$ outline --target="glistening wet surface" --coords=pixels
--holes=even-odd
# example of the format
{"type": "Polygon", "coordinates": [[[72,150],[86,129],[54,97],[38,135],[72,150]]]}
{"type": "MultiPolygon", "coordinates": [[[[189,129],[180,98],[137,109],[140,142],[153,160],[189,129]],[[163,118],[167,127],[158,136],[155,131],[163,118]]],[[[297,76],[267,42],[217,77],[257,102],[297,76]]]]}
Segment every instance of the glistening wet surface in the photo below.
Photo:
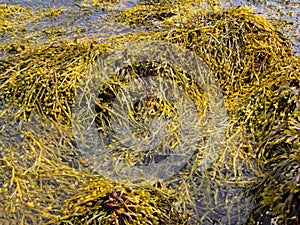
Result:
{"type": "MultiPolygon", "coordinates": [[[[139,3],[124,1],[110,4],[95,5],[88,1],[6,1],[0,6],[9,9],[2,22],[1,33],[0,89],[1,97],[1,138],[0,169],[4,176],[0,183],[0,191],[5,194],[0,196],[0,221],[14,219],[30,224],[37,224],[47,221],[65,219],[65,223],[75,223],[101,218],[103,224],[115,224],[136,219],[154,224],[177,224],[183,225],[188,219],[191,224],[244,224],[257,201],[262,201],[258,190],[283,177],[297,180],[296,156],[289,152],[287,162],[284,154],[277,159],[275,155],[283,149],[286,153],[296,145],[279,143],[284,133],[288,136],[287,142],[296,142],[297,121],[293,116],[297,109],[297,64],[283,35],[272,30],[267,22],[242,8],[225,11],[203,14],[166,8],[160,9],[147,4],[140,6],[134,14],[120,14],[139,3]],[[158,63],[152,58],[173,55],[186,67],[206,71],[201,63],[197,64],[193,54],[178,54],[162,45],[158,52],[151,52],[158,44],[148,46],[137,41],[144,38],[173,41],[197,52],[216,73],[221,87],[208,80],[209,87],[197,84],[195,78],[182,72],[180,66],[158,63]],[[158,74],[170,78],[175,84],[169,89],[160,84],[155,85],[167,91],[159,96],[143,98],[146,102],[139,105],[139,100],[133,106],[137,106],[126,118],[114,104],[122,99],[126,106],[129,101],[124,89],[136,97],[140,83],[129,82],[130,68],[134,68],[135,76],[158,74]],[[108,140],[104,149],[98,147],[99,127],[93,126],[95,118],[102,123],[97,124],[102,129],[108,129],[108,140]],[[184,114],[167,102],[166,93],[187,108],[191,105],[193,110],[184,114]],[[181,125],[196,126],[195,133],[200,133],[199,141],[190,140],[195,136],[187,129],[180,133],[178,123],[187,118],[181,125]],[[152,148],[160,145],[151,140],[151,133],[156,133],[156,137],[168,135],[167,146],[152,148]],[[128,177],[122,179],[122,175],[132,172],[132,167],[137,174],[133,185],[128,177]],[[189,152],[190,159],[182,164],[180,156],[186,156],[191,144],[198,149],[189,152]],[[82,91],[74,102],[74,93],[79,81],[83,81],[82,91]],[[179,139],[188,147],[174,152],[170,146],[176,146],[179,139]],[[74,112],[78,114],[78,121],[71,121],[75,132],[66,125],[74,112]],[[145,135],[131,130],[136,125],[148,129],[145,135]],[[89,71],[87,65],[96,61],[100,64],[96,71],[89,71]],[[89,80],[82,75],[101,75],[99,80],[89,80]],[[163,177],[160,181],[148,179],[142,173],[149,175],[163,177]],[[162,189],[136,188],[145,183],[162,189]],[[114,181],[99,180],[99,175],[106,174],[114,181]],[[108,48],[112,52],[101,62],[101,56],[108,48]],[[148,52],[147,58],[155,62],[149,64],[142,53],[145,48],[148,52]],[[46,121],[31,117],[31,112],[35,112],[46,121]],[[215,111],[226,111],[217,121],[215,111]],[[270,177],[273,171],[281,171],[274,179],[270,177]],[[125,63],[129,66],[122,71],[117,67],[125,63]],[[207,112],[204,117],[197,118],[197,112],[207,112]],[[138,66],[132,58],[141,59],[142,65],[138,66]],[[79,121],[81,128],[76,134],[75,124],[79,121]],[[170,168],[175,168],[177,174],[168,174],[170,168]],[[85,105],[75,104],[83,99],[87,100],[85,105]],[[173,159],[174,167],[169,166],[168,158],[173,159]],[[188,93],[186,99],[178,90],[188,93]],[[268,145],[276,146],[267,153],[268,145]],[[55,123],[62,117],[66,119],[61,123],[55,123]],[[108,87],[101,89],[101,81],[108,87]],[[96,95],[92,95],[93,88],[98,91],[96,95]],[[86,148],[91,154],[84,155],[86,148]],[[95,103],[101,110],[96,111],[95,103]],[[127,45],[120,44],[124,39],[127,45]],[[261,152],[255,152],[262,146],[261,152]],[[115,132],[109,133],[112,127],[115,132]],[[63,214],[63,218],[55,217],[63,214]]],[[[297,1],[289,4],[270,1],[265,3],[234,2],[234,5],[254,5],[256,13],[267,15],[277,29],[291,28],[289,35],[296,44],[294,49],[298,51],[297,42],[298,16],[297,1]],[[273,20],[280,17],[284,18],[286,22],[273,20]]],[[[270,223],[272,215],[263,219],[270,223]]],[[[270,210],[262,209],[262,215],[270,210]]],[[[267,196],[264,204],[269,204],[267,196]]],[[[200,3],[192,9],[200,7],[200,3]]]]}

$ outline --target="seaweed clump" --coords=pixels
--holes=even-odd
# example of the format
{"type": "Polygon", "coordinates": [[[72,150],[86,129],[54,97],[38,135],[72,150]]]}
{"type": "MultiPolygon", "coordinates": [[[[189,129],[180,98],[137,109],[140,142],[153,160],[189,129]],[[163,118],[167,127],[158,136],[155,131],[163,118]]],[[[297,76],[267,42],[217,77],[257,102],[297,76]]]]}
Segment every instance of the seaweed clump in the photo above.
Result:
{"type": "Polygon", "coordinates": [[[17,112],[18,117],[29,118],[32,111],[37,110],[42,114],[50,117],[56,120],[70,120],[71,116],[72,99],[74,96],[76,85],[83,73],[87,68],[87,64],[93,60],[93,54],[98,50],[93,45],[93,41],[89,41],[81,43],[75,43],[67,40],[60,43],[48,43],[48,45],[39,46],[29,45],[21,45],[14,55],[10,53],[16,48],[17,43],[13,43],[5,46],[4,51],[8,53],[6,58],[0,61],[1,81],[1,98],[0,100],[3,105],[7,104],[11,104],[20,110],[17,112]]]}
{"type": "Polygon", "coordinates": [[[114,224],[118,225],[135,224],[164,224],[168,225],[183,224],[189,224],[186,218],[174,209],[170,203],[172,196],[172,192],[165,190],[163,190],[160,184],[147,187],[125,186],[121,184],[111,183],[113,182],[103,179],[98,179],[89,185],[81,189],[77,195],[67,200],[64,215],[56,220],[52,221],[46,224],[114,224]],[[112,190],[109,192],[106,190],[112,190]]]}
{"type": "Polygon", "coordinates": [[[291,43],[279,33],[264,18],[259,18],[245,8],[237,8],[227,10],[216,14],[212,14],[199,20],[194,15],[191,19],[194,23],[186,22],[179,30],[168,33],[167,39],[173,42],[185,44],[189,48],[194,49],[208,64],[217,74],[233,124],[243,131],[245,137],[240,141],[251,147],[251,151],[247,146],[247,154],[251,154],[255,160],[255,168],[253,172],[260,178],[251,184],[250,192],[259,206],[255,210],[254,221],[260,221],[262,215],[268,211],[270,220],[271,215],[278,215],[279,224],[294,224],[299,222],[299,81],[299,57],[294,57],[291,48],[291,43]],[[180,35],[183,28],[184,34],[180,35]],[[200,27],[196,22],[200,22],[200,27]],[[279,188],[274,189],[274,185],[279,188]]]}
{"type": "MultiPolygon", "coordinates": [[[[101,44],[93,40],[80,40],[64,41],[37,39],[39,41],[9,40],[1,44],[0,75],[0,139],[0,171],[3,176],[0,181],[0,222],[13,221],[22,224],[149,224],[246,224],[256,224],[277,218],[279,224],[299,224],[299,176],[300,172],[299,143],[300,116],[299,111],[299,58],[293,54],[291,43],[264,18],[253,13],[250,8],[240,7],[222,9],[212,6],[209,11],[204,7],[199,10],[194,9],[196,4],[181,4],[158,7],[159,2],[146,5],[139,5],[118,14],[115,21],[124,23],[150,31],[115,37],[101,44]],[[211,145],[205,138],[185,167],[169,180],[149,185],[124,183],[106,178],[89,164],[75,142],[76,138],[72,125],[72,110],[75,93],[85,73],[96,58],[119,46],[120,41],[137,46],[140,40],[161,40],[192,50],[205,62],[216,76],[224,98],[224,105],[228,114],[225,132],[221,135],[214,158],[209,165],[202,162],[208,159],[202,155],[211,145]],[[140,12],[137,17],[127,19],[133,12],[140,12]],[[153,25],[153,17],[160,22],[153,25]]],[[[205,109],[205,93],[197,90],[194,82],[183,73],[166,67],[175,77],[175,81],[192,90],[186,90],[199,106],[204,108],[205,113],[210,112],[210,106],[205,109]]],[[[11,23],[13,13],[29,13],[30,9],[1,5],[0,10],[9,10],[3,17],[6,23],[0,27],[0,33],[9,36],[14,32],[11,23]]],[[[162,75],[160,63],[131,64],[131,72],[154,73],[162,75]]],[[[155,101],[150,97],[145,104],[135,105],[137,121],[141,121],[139,111],[155,101]]],[[[97,113],[98,126],[109,124],[110,118],[104,120],[97,113]]],[[[107,84],[107,93],[113,82],[116,90],[120,75],[107,84]]],[[[163,101],[160,107],[171,107],[163,101]]],[[[118,149],[111,149],[124,158],[118,149]]],[[[27,29],[21,24],[20,32],[27,29]]],[[[163,110],[159,108],[156,113],[161,114],[163,110]]],[[[122,69],[125,74],[129,68],[122,69]]]]}
{"type": "MultiPolygon", "coordinates": [[[[244,168],[254,174],[257,179],[252,179],[246,182],[242,177],[246,175],[241,171],[234,172],[243,174],[239,179],[235,176],[235,181],[243,185],[245,190],[257,205],[248,223],[267,221],[277,218],[279,224],[293,224],[299,222],[299,98],[299,57],[295,56],[292,47],[292,43],[268,21],[252,12],[251,8],[240,7],[209,11],[198,10],[191,11],[182,17],[175,16],[164,20],[160,25],[161,30],[159,34],[164,40],[181,45],[196,52],[209,66],[217,77],[225,99],[225,104],[228,111],[231,125],[227,134],[229,139],[236,137],[235,141],[240,142],[239,153],[231,153],[245,162],[244,168]],[[273,186],[279,186],[279,189],[274,189],[273,186]]],[[[226,162],[233,165],[240,162],[226,162]]],[[[128,22],[131,26],[132,21],[128,18],[128,22]]],[[[142,20],[147,17],[141,17],[142,20]]]]}

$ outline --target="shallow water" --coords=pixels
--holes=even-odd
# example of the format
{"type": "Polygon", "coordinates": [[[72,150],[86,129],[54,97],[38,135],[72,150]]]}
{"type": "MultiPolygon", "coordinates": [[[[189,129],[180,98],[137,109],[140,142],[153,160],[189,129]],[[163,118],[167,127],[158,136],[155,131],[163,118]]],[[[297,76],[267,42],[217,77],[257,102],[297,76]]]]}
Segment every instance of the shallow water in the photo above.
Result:
{"type": "MultiPolygon", "coordinates": [[[[4,3],[14,5],[19,5],[23,7],[37,7],[39,6],[44,8],[61,7],[65,8],[64,14],[55,19],[45,19],[33,24],[29,24],[29,28],[33,30],[39,29],[42,30],[51,27],[63,27],[66,31],[62,34],[61,38],[69,38],[75,35],[78,39],[78,33],[81,33],[80,37],[106,39],[112,35],[116,35],[126,33],[133,32],[131,28],[127,27],[122,27],[116,24],[112,24],[112,21],[105,21],[109,12],[116,11],[120,11],[126,8],[130,8],[139,2],[136,0],[125,0],[118,4],[114,9],[109,11],[100,9],[96,10],[89,9],[88,7],[83,10],[79,10],[81,1],[75,0],[70,1],[62,0],[42,1],[44,0],[29,0],[25,1],[17,0],[5,0],[0,3],[4,3]]],[[[277,29],[283,31],[285,35],[291,39],[294,44],[295,54],[300,55],[300,27],[299,23],[300,17],[300,0],[248,0],[223,0],[225,6],[232,6],[245,5],[254,7],[255,12],[264,16],[277,25],[277,29]]]]}
{"type": "MultiPolygon", "coordinates": [[[[26,32],[25,40],[35,40],[39,38],[43,39],[48,37],[49,30],[55,30],[60,33],[56,36],[61,40],[66,39],[90,39],[95,38],[102,42],[101,39],[105,40],[113,35],[117,35],[132,32],[131,27],[123,27],[115,23],[110,19],[107,18],[109,13],[123,10],[123,9],[131,7],[137,3],[135,0],[130,0],[119,4],[113,7],[113,9],[105,10],[102,8],[97,8],[89,6],[82,6],[80,1],[54,1],[56,0],[50,1],[34,0],[32,1],[6,1],[0,2],[11,5],[18,5],[25,8],[30,7],[33,12],[35,11],[39,12],[45,9],[50,11],[54,7],[62,10],[59,16],[53,17],[46,17],[37,19],[30,23],[26,24],[27,31],[26,32]],[[42,31],[38,33],[39,37],[37,36],[37,31],[42,31]]],[[[0,42],[4,41],[12,37],[7,36],[0,34],[0,42]]]]}

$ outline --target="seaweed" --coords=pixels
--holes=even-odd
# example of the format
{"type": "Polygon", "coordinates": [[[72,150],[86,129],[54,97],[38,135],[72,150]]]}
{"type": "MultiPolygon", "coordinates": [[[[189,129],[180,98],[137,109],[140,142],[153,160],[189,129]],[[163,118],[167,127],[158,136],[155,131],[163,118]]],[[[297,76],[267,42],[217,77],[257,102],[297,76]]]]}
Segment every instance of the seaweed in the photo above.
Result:
{"type": "MultiPolygon", "coordinates": [[[[131,33],[118,33],[105,39],[100,30],[98,39],[85,37],[82,25],[76,35],[60,40],[64,33],[68,36],[70,29],[62,26],[58,32],[50,26],[40,29],[30,26],[42,18],[57,19],[69,10],[62,8],[24,7],[0,4],[0,32],[1,36],[0,53],[0,191],[0,221],[5,224],[14,221],[19,224],[179,224],[245,224],[270,223],[274,219],[279,224],[298,224],[300,219],[299,210],[300,175],[299,140],[300,119],[299,108],[300,58],[294,54],[292,42],[270,22],[265,18],[256,14],[248,7],[237,7],[223,8],[219,1],[145,1],[125,10],[110,12],[104,25],[132,27],[131,33]],[[119,112],[114,104],[120,98],[127,103],[120,93],[130,91],[129,86],[140,79],[146,82],[150,95],[135,99],[132,108],[128,107],[128,116],[123,129],[111,132],[119,112]],[[199,77],[192,76],[195,64],[182,60],[180,65],[163,59],[163,54],[175,55],[194,62],[198,56],[207,67],[200,67],[215,77],[217,82],[198,82],[199,77]],[[164,134],[165,140],[152,148],[145,147],[146,140],[153,143],[144,128],[154,121],[172,122],[164,134]],[[199,120],[186,121],[185,126],[192,131],[199,131],[196,136],[188,136],[193,148],[177,148],[181,144],[184,118],[178,106],[185,107],[194,103],[195,109],[191,115],[199,120]],[[177,171],[165,161],[175,152],[189,157],[177,171]],[[155,86],[150,78],[156,78],[165,94],[180,100],[174,101],[152,93],[150,89],[155,86]],[[123,177],[120,168],[134,168],[140,169],[139,179],[123,177]],[[141,129],[132,136],[140,141],[129,146],[124,138],[137,123],[141,129]],[[165,179],[148,179],[148,173],[140,167],[155,165],[151,171],[155,177],[165,172],[172,174],[165,179]],[[91,143],[84,122],[91,118],[95,132],[91,138],[98,138],[91,143]],[[103,157],[103,149],[93,149],[102,136],[109,158],[103,157]],[[148,60],[136,61],[132,58],[143,55],[144,48],[153,53],[148,60]],[[120,52],[126,63],[112,65],[120,52]],[[154,54],[154,44],[160,47],[160,52],[154,54]],[[118,68],[111,75],[111,68],[118,68]],[[178,90],[187,94],[185,98],[178,90]],[[166,46],[172,46],[170,52],[166,46]]],[[[102,5],[95,1],[83,1],[76,6],[79,13],[102,11],[102,5]]],[[[152,130],[162,137],[161,130],[154,126],[152,130]]],[[[137,81],[135,88],[142,84],[137,81]]]]}

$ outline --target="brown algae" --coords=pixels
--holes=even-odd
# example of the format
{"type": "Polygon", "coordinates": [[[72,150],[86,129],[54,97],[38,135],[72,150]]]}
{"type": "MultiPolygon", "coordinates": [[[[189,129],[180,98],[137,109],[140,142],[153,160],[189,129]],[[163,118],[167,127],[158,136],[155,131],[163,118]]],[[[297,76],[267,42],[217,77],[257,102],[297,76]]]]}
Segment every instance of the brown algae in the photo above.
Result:
{"type": "MultiPolygon", "coordinates": [[[[215,1],[197,11],[195,7],[202,2],[173,4],[154,2],[150,4],[139,4],[118,14],[114,22],[134,27],[135,33],[116,36],[104,42],[95,39],[89,40],[77,38],[57,41],[61,34],[52,30],[48,33],[30,30],[27,25],[38,20],[31,8],[25,8],[4,4],[0,4],[1,16],[0,32],[6,39],[0,45],[0,126],[0,222],[6,224],[13,220],[20,224],[183,224],[241,223],[255,224],[261,220],[261,215],[267,215],[268,219],[277,217],[279,224],[299,224],[299,179],[300,169],[299,148],[300,118],[299,107],[300,59],[294,55],[290,41],[264,18],[253,13],[249,7],[239,7],[224,9],[215,1]],[[186,167],[172,180],[156,182],[146,185],[111,180],[97,173],[74,144],[75,135],[72,129],[72,110],[75,93],[86,72],[96,59],[126,42],[139,47],[138,41],[157,40],[168,42],[195,51],[210,68],[217,78],[223,95],[228,117],[224,136],[220,140],[219,149],[211,165],[199,166],[206,159],[202,153],[209,145],[202,145],[186,167]],[[32,34],[36,35],[37,39],[32,39],[32,34]],[[241,202],[247,197],[249,202],[241,202]],[[252,209],[244,209],[250,205],[252,209]]],[[[162,77],[168,72],[172,72],[177,83],[187,84],[186,91],[204,114],[211,110],[206,104],[206,95],[185,77],[184,73],[166,67],[165,71],[159,70],[160,64],[142,64],[144,73],[154,73],[162,77]]],[[[168,116],[176,115],[170,104],[148,98],[145,103],[137,106],[136,118],[141,120],[142,108],[151,103],[160,104],[154,112],[160,115],[164,112],[168,116]]],[[[39,10],[40,14],[52,18],[60,15],[65,9],[39,10]]],[[[110,121],[98,116],[98,125],[103,126],[110,121]]],[[[107,83],[108,86],[119,81],[116,75],[115,80],[107,83]]],[[[126,158],[122,152],[118,152],[120,159],[126,158]]],[[[135,70],[139,67],[137,63],[131,69],[135,70]]],[[[95,4],[91,2],[85,1],[81,4],[95,4]]]]}

